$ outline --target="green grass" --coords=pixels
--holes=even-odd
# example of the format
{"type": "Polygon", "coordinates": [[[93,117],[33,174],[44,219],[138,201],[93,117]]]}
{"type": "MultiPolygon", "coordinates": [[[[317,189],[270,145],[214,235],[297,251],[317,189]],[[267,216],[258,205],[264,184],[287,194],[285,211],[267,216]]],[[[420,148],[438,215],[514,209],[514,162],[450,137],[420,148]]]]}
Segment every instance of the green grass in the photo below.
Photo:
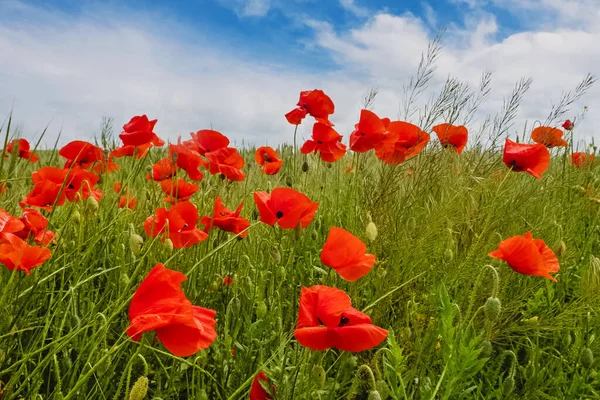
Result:
{"type": "MultiPolygon", "coordinates": [[[[207,174],[192,200],[202,215],[210,215],[216,194],[231,208],[244,201],[243,215],[253,223],[245,240],[215,229],[206,241],[188,249],[172,250],[143,234],[142,222],[163,204],[159,185],[145,179],[146,170],[163,155],[156,149],[145,160],[120,159],[121,170],[101,177],[103,196],[96,212],[82,203],[67,203],[49,214],[51,229],[60,234],[51,259],[29,275],[0,268],[0,379],[5,399],[124,399],[140,376],[149,377],[148,399],[246,399],[254,375],[262,369],[277,387],[276,399],[365,399],[375,388],[383,399],[421,399],[600,398],[600,377],[597,373],[600,350],[600,289],[590,278],[590,267],[600,252],[600,205],[585,192],[588,188],[600,197],[600,169],[596,166],[579,169],[564,164],[562,153],[554,151],[552,164],[542,180],[508,170],[501,162],[501,152],[475,148],[458,155],[431,145],[422,154],[397,167],[382,164],[371,154],[345,158],[330,166],[311,156],[294,155],[292,147],[279,148],[285,166],[277,176],[264,176],[254,163],[252,149],[242,151],[247,161],[245,182],[232,183],[207,174]],[[173,356],[149,332],[136,344],[124,332],[128,325],[127,308],[139,283],[157,262],[189,275],[182,288],[193,304],[216,310],[218,339],[206,350],[184,359],[173,356]],[[301,286],[330,285],[347,291],[357,309],[366,311],[376,324],[391,331],[389,339],[375,350],[354,354],[333,350],[318,352],[300,347],[293,338],[301,286]],[[487,256],[503,239],[529,231],[555,249],[563,242],[567,249],[559,255],[558,283],[515,273],[506,264],[487,256]],[[320,204],[314,221],[303,231],[286,231],[258,223],[252,193],[289,184],[320,204]],[[349,284],[320,262],[320,250],[331,226],[342,227],[361,238],[378,260],[370,274],[349,284]],[[126,182],[139,202],[135,211],[118,209],[112,185],[116,181],[126,182]],[[501,313],[495,322],[486,317],[483,306],[492,294],[501,300],[501,313]],[[128,245],[132,231],[145,237],[141,254],[134,256],[128,245]],[[379,231],[375,241],[369,241],[364,230],[371,219],[379,231]],[[224,276],[233,277],[234,285],[222,286],[224,276]],[[588,351],[597,356],[591,364],[587,355],[588,351]],[[308,172],[302,172],[302,162],[308,162],[308,172]],[[352,162],[357,171],[346,172],[352,162]]],[[[63,165],[54,152],[43,152],[38,166],[8,158],[3,166],[10,188],[0,197],[0,207],[19,217],[18,203],[31,188],[30,173],[42,164],[63,165]]]]}

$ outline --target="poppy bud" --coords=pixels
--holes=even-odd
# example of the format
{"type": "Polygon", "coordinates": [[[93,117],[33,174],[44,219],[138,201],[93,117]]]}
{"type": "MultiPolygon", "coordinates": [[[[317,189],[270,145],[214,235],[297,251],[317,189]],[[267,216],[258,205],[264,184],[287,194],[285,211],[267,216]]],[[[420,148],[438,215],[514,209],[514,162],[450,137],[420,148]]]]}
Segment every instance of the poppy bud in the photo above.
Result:
{"type": "Polygon", "coordinates": [[[109,351],[108,349],[102,349],[100,353],[100,357],[101,361],[98,365],[96,371],[100,376],[105,374],[108,370],[111,364],[111,357],[106,355],[110,352],[109,351]]]}
{"type": "Polygon", "coordinates": [[[561,240],[555,247],[554,252],[557,257],[561,257],[566,251],[566,246],[565,242],[561,240]]]}
{"type": "Polygon", "coordinates": [[[93,214],[97,212],[99,208],[99,206],[98,201],[93,197],[91,196],[86,199],[86,211],[87,211],[91,214],[93,214]]]}
{"type": "Polygon", "coordinates": [[[375,390],[371,391],[370,391],[368,396],[368,400],[380,400],[382,399],[380,394],[379,391],[375,390]]]}
{"type": "Polygon", "coordinates": [[[173,243],[171,239],[168,238],[164,240],[164,246],[167,250],[172,251],[173,249],[173,243]]]}
{"type": "Polygon", "coordinates": [[[305,172],[305,173],[309,171],[309,166],[307,162],[305,160],[302,165],[302,171],[305,172]]]}
{"type": "Polygon", "coordinates": [[[571,346],[572,340],[572,336],[570,332],[565,332],[567,333],[563,335],[563,346],[567,349],[571,346]]]}
{"type": "Polygon", "coordinates": [[[76,209],[71,215],[71,217],[74,223],[79,224],[81,221],[81,215],[76,209]]]}
{"type": "Polygon", "coordinates": [[[275,264],[279,264],[281,261],[281,255],[279,249],[276,247],[278,246],[273,246],[270,250],[270,256],[272,260],[275,264]]]}
{"type": "Polygon", "coordinates": [[[484,340],[482,343],[481,351],[479,355],[479,358],[488,358],[491,356],[493,348],[491,342],[488,340],[484,340]]]}
{"type": "Polygon", "coordinates": [[[590,369],[592,367],[594,360],[593,351],[589,348],[585,348],[582,353],[580,357],[580,362],[582,366],[586,369],[590,369]]]}
{"type": "Polygon", "coordinates": [[[323,388],[325,384],[326,378],[326,372],[322,366],[320,365],[314,365],[312,371],[312,376],[314,381],[317,385],[319,388],[323,388]]]}
{"type": "Polygon", "coordinates": [[[367,237],[369,241],[373,241],[376,239],[377,235],[378,234],[376,224],[375,226],[374,222],[371,221],[367,224],[365,232],[367,237]]]}
{"type": "Polygon", "coordinates": [[[288,187],[292,187],[293,183],[293,181],[291,177],[292,176],[287,176],[285,182],[288,187]]]}
{"type": "Polygon", "coordinates": [[[507,377],[503,383],[503,387],[502,389],[504,396],[509,396],[513,391],[515,387],[515,382],[514,377],[510,376],[508,377],[507,377]]]}
{"type": "Polygon", "coordinates": [[[130,235],[129,242],[129,247],[131,251],[134,255],[138,255],[141,251],[144,242],[143,238],[139,235],[134,233],[130,235]]]}
{"type": "Polygon", "coordinates": [[[407,231],[410,232],[414,231],[416,228],[416,220],[414,217],[410,217],[407,221],[406,226],[407,224],[407,231]]]}
{"type": "Polygon", "coordinates": [[[256,314],[259,319],[262,319],[267,313],[267,306],[265,302],[264,301],[260,301],[257,305],[256,310],[256,314]]]}
{"type": "Polygon", "coordinates": [[[278,280],[281,281],[285,280],[287,273],[286,269],[284,266],[280,266],[277,270],[276,275],[278,280]]]}
{"type": "Polygon", "coordinates": [[[120,283],[124,286],[130,285],[129,284],[130,280],[129,276],[126,273],[122,273],[120,276],[120,283]]]}
{"type": "Polygon", "coordinates": [[[129,400],[143,400],[146,396],[148,390],[149,382],[148,378],[145,376],[141,376],[135,383],[130,391],[129,400]]]}
{"type": "Polygon", "coordinates": [[[451,249],[449,248],[447,248],[444,253],[444,258],[446,262],[448,262],[452,261],[453,257],[453,253],[451,249]]]}
{"type": "Polygon", "coordinates": [[[484,311],[486,318],[490,323],[494,323],[499,318],[501,311],[501,303],[499,299],[495,297],[489,297],[486,302],[484,306],[484,311]]]}
{"type": "MultiPolygon", "coordinates": [[[[209,400],[209,398],[207,394],[205,389],[200,389],[200,390],[198,394],[198,400],[209,400]]],[[[160,398],[154,397],[153,396],[153,400],[161,400],[160,398]]]]}

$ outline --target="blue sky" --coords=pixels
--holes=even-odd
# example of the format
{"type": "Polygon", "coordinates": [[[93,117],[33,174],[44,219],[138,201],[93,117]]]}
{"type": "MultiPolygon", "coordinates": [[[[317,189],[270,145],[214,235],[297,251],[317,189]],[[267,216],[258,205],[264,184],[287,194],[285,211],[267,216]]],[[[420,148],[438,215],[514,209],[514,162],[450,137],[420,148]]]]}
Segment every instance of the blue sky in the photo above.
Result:
{"type": "MultiPolygon", "coordinates": [[[[587,72],[598,73],[600,62],[600,10],[596,0],[183,0],[175,1],[1,0],[0,5],[0,54],[4,55],[0,76],[0,123],[14,106],[14,114],[25,137],[35,138],[49,122],[48,144],[62,131],[62,141],[94,136],[102,116],[114,117],[117,129],[132,116],[144,113],[159,120],[157,127],[163,137],[172,140],[208,126],[222,131],[236,141],[254,144],[276,144],[290,140],[290,128],[282,116],[296,104],[299,91],[316,88],[325,90],[337,105],[333,119],[340,134],[347,135],[356,121],[364,92],[372,87],[380,88],[374,111],[384,116],[397,117],[404,86],[415,72],[422,53],[438,29],[447,28],[434,79],[417,105],[423,107],[451,75],[475,88],[483,71],[493,72],[492,93],[480,109],[470,131],[476,132],[487,115],[494,116],[520,77],[533,77],[534,83],[524,99],[511,135],[522,134],[525,124],[544,119],[562,93],[574,87],[587,72]]],[[[589,142],[598,133],[594,128],[600,121],[600,91],[597,86],[568,113],[571,118],[580,114],[586,104],[590,110],[576,136],[589,142]]],[[[311,134],[308,124],[299,131],[303,138],[311,134]]]]}

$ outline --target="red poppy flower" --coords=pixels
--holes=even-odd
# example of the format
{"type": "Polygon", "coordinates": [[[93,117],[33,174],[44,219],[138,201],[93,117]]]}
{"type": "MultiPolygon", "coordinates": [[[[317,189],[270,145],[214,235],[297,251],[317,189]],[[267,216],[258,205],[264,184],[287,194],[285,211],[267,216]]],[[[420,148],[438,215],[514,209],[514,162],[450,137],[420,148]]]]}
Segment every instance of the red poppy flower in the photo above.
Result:
{"type": "Polygon", "coordinates": [[[344,156],[346,152],[346,146],[339,141],[343,138],[330,126],[317,121],[313,126],[312,140],[307,140],[303,145],[300,150],[303,154],[307,154],[311,152],[315,153],[319,152],[322,160],[326,162],[335,162],[344,156]]]}
{"type": "Polygon", "coordinates": [[[184,179],[180,178],[175,182],[171,179],[165,180],[160,183],[161,189],[168,197],[163,200],[169,202],[173,204],[180,201],[187,201],[192,195],[198,191],[199,186],[195,184],[187,182],[184,179]]]}
{"type": "Polygon", "coordinates": [[[128,123],[123,126],[123,131],[119,136],[125,146],[139,146],[151,144],[160,147],[165,144],[153,131],[154,127],[157,123],[157,119],[150,121],[146,115],[133,117],[128,123]]]}
{"type": "Polygon", "coordinates": [[[275,393],[276,387],[269,384],[269,380],[264,372],[259,372],[254,378],[253,382],[251,387],[249,400],[271,400],[272,396],[267,392],[263,386],[264,385],[271,388],[271,393],[275,393]]]}
{"type": "Polygon", "coordinates": [[[570,163],[578,168],[580,168],[587,165],[591,165],[594,161],[595,160],[595,156],[594,155],[583,152],[574,152],[570,158],[569,159],[570,163]]]}
{"type": "Polygon", "coordinates": [[[144,229],[147,235],[151,237],[156,237],[162,234],[162,241],[168,238],[172,241],[174,248],[190,247],[208,238],[207,234],[196,227],[198,219],[198,212],[195,206],[189,200],[174,204],[171,209],[159,208],[156,211],[155,216],[148,217],[144,223],[144,229]]]}
{"type": "Polygon", "coordinates": [[[206,349],[213,343],[217,336],[215,329],[216,322],[214,319],[216,311],[192,305],[185,295],[181,288],[181,283],[187,279],[184,274],[166,268],[161,264],[157,264],[142,282],[136,291],[131,301],[128,314],[130,325],[125,332],[135,341],[139,341],[143,333],[150,331],[154,331],[161,342],[172,354],[182,357],[193,355],[200,350],[206,349]]]}
{"type": "Polygon", "coordinates": [[[223,286],[232,285],[233,283],[233,279],[231,277],[227,276],[223,278],[223,286]]]}
{"type": "Polygon", "coordinates": [[[18,218],[13,216],[3,209],[0,209],[0,234],[7,233],[13,233],[18,232],[24,229],[24,223],[18,218]]]}
{"type": "Polygon", "coordinates": [[[131,210],[135,209],[137,205],[137,201],[135,198],[127,196],[120,196],[118,204],[120,209],[121,208],[127,208],[131,210]]]}
{"type": "Polygon", "coordinates": [[[20,138],[21,139],[16,139],[10,142],[7,146],[5,152],[5,157],[8,157],[8,154],[12,154],[14,150],[16,154],[20,158],[26,159],[33,163],[38,161],[38,156],[30,151],[30,143],[26,139],[20,138]]]}
{"type": "Polygon", "coordinates": [[[273,175],[278,173],[282,165],[283,160],[279,159],[277,154],[275,150],[268,146],[264,146],[258,148],[255,153],[255,159],[258,165],[261,166],[261,171],[268,175],[273,175]]]}
{"type": "Polygon", "coordinates": [[[462,126],[455,126],[449,123],[445,123],[433,127],[432,129],[437,135],[441,145],[446,148],[452,147],[456,153],[460,154],[466,146],[468,139],[468,131],[466,127],[462,126]]]}
{"type": "Polygon", "coordinates": [[[177,167],[183,169],[191,180],[200,181],[203,179],[203,174],[199,169],[199,167],[206,167],[205,163],[201,156],[197,151],[189,149],[188,147],[183,144],[178,143],[177,145],[173,144],[169,146],[170,154],[171,156],[176,162],[177,167]]]}
{"type": "Polygon", "coordinates": [[[350,136],[350,149],[360,153],[368,151],[375,148],[385,137],[387,131],[386,124],[389,120],[385,121],[379,118],[376,114],[369,110],[363,109],[361,112],[359,123],[355,125],[355,129],[350,136]]]}
{"type": "Polygon", "coordinates": [[[553,251],[540,239],[533,239],[531,232],[527,232],[524,236],[519,235],[511,237],[499,243],[498,249],[488,254],[489,256],[503,260],[515,271],[522,274],[545,277],[556,282],[556,279],[549,274],[558,272],[560,268],[558,260],[553,251]]]}
{"type": "Polygon", "coordinates": [[[113,158],[130,157],[134,156],[138,159],[145,157],[149,151],[153,144],[149,143],[140,146],[126,145],[119,147],[115,149],[109,153],[109,161],[113,158]]]}
{"type": "Polygon", "coordinates": [[[167,157],[156,162],[152,167],[152,175],[147,174],[147,179],[151,179],[155,181],[161,181],[166,180],[171,178],[177,174],[178,169],[177,165],[173,163],[172,157],[167,157]]]}
{"type": "Polygon", "coordinates": [[[534,142],[542,144],[548,148],[559,147],[565,147],[569,145],[562,137],[563,133],[560,129],[549,127],[544,126],[540,126],[533,130],[531,136],[534,142]]]}
{"type": "Polygon", "coordinates": [[[562,125],[562,127],[566,130],[570,131],[573,130],[574,127],[574,123],[571,121],[567,119],[562,125]]]}
{"type": "Polygon", "coordinates": [[[235,148],[226,147],[215,151],[206,152],[205,155],[209,162],[209,170],[212,175],[220,173],[230,180],[235,181],[243,181],[246,175],[240,170],[245,164],[244,158],[239,154],[235,148]]]}
{"type": "Polygon", "coordinates": [[[358,238],[342,228],[331,227],[330,231],[321,253],[321,259],[322,263],[335,270],[344,279],[351,282],[355,281],[368,273],[376,261],[376,257],[371,254],[365,254],[366,250],[365,244],[358,238]]]}
{"type": "Polygon", "coordinates": [[[214,130],[201,130],[195,133],[191,133],[192,140],[184,142],[183,144],[202,155],[206,157],[206,153],[210,153],[222,149],[229,147],[230,142],[228,138],[219,132],[214,130]]]}
{"type": "Polygon", "coordinates": [[[550,154],[544,145],[540,144],[519,144],[514,142],[507,138],[505,143],[503,159],[504,164],[516,172],[520,172],[524,171],[537,178],[542,179],[542,173],[547,169],[550,164],[550,154]]]}
{"type": "Polygon", "coordinates": [[[104,151],[99,147],[87,142],[77,140],[69,143],[59,150],[59,155],[67,159],[64,168],[69,168],[73,165],[86,169],[94,168],[94,171],[99,172],[111,172],[119,167],[111,161],[107,165],[105,158],[104,151]]]}
{"type": "Polygon", "coordinates": [[[313,202],[305,195],[289,188],[275,188],[271,194],[264,192],[254,192],[254,199],[260,214],[260,221],[272,226],[276,223],[283,229],[292,229],[297,227],[300,223],[303,229],[312,221],[318,207],[319,203],[313,202]]]}
{"type": "Polygon", "coordinates": [[[122,186],[120,182],[115,182],[113,185],[113,189],[115,192],[116,193],[120,193],[122,189],[122,186]]]}
{"type": "Polygon", "coordinates": [[[224,206],[221,199],[216,197],[213,213],[213,217],[206,216],[202,217],[200,223],[205,225],[204,232],[208,233],[211,229],[216,227],[224,231],[230,232],[240,236],[241,238],[246,237],[247,233],[246,229],[251,226],[247,219],[240,216],[241,211],[244,203],[240,204],[234,212],[224,206]]]}
{"type": "Polygon", "coordinates": [[[351,307],[351,298],[341,289],[318,285],[309,288],[303,287],[300,298],[299,314],[297,327],[293,335],[300,344],[313,350],[324,350],[330,348],[335,348],[345,351],[358,352],[373,348],[381,343],[388,336],[388,331],[372,324],[369,316],[351,307]]]}
{"type": "Polygon", "coordinates": [[[302,91],[300,94],[300,98],[297,104],[298,107],[286,114],[286,118],[290,124],[299,125],[308,113],[315,118],[326,120],[328,120],[330,114],[333,114],[335,109],[333,102],[322,90],[315,89],[310,91],[302,91]]]}
{"type": "Polygon", "coordinates": [[[415,125],[402,121],[394,121],[387,124],[388,133],[385,137],[376,147],[376,156],[381,160],[389,164],[399,164],[415,156],[426,146],[430,139],[430,135],[415,125]]]}
{"type": "Polygon", "coordinates": [[[65,203],[65,197],[71,201],[78,201],[93,196],[96,200],[100,199],[102,192],[94,186],[99,181],[99,177],[93,173],[83,170],[78,167],[71,168],[71,170],[53,167],[44,167],[32,173],[32,180],[34,184],[33,190],[28,193],[27,197],[20,202],[21,207],[28,205],[42,208],[48,210],[55,204],[59,206],[65,203]]]}
{"type": "Polygon", "coordinates": [[[36,243],[46,246],[52,242],[55,237],[55,233],[46,229],[48,225],[48,220],[37,210],[30,208],[24,208],[22,211],[22,216],[19,218],[23,225],[22,229],[13,233],[22,239],[26,240],[32,237],[36,243]]]}
{"type": "Polygon", "coordinates": [[[4,264],[11,271],[15,269],[25,271],[26,274],[30,274],[30,270],[41,265],[51,257],[51,251],[45,247],[32,246],[28,244],[20,238],[10,233],[4,233],[2,237],[4,244],[0,244],[0,263],[4,264]]]}

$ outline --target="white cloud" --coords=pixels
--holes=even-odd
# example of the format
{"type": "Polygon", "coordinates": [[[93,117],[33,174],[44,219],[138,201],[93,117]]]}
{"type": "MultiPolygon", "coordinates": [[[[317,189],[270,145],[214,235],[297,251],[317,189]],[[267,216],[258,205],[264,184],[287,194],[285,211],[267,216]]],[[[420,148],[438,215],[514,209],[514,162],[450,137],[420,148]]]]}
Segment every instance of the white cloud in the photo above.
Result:
{"type": "Polygon", "coordinates": [[[366,17],[370,14],[368,9],[357,4],[355,0],[339,0],[340,5],[345,9],[349,11],[359,17],[366,17]]]}
{"type": "MultiPolygon", "coordinates": [[[[425,21],[411,14],[397,15],[381,12],[354,29],[341,32],[316,18],[303,21],[316,32],[312,45],[329,53],[339,65],[339,69],[325,74],[301,72],[288,65],[273,65],[236,56],[232,49],[220,47],[201,31],[194,31],[196,43],[185,42],[191,33],[162,16],[135,15],[136,24],[131,24],[132,15],[95,11],[77,17],[11,3],[0,3],[0,14],[18,13],[21,17],[0,24],[0,53],[3,57],[0,73],[0,122],[14,104],[15,119],[23,123],[25,136],[31,138],[52,120],[46,144],[51,145],[62,126],[63,141],[90,137],[98,131],[101,115],[114,116],[118,128],[132,116],[143,113],[158,119],[157,132],[163,137],[173,140],[190,132],[213,126],[239,143],[274,144],[291,141],[292,129],[282,116],[295,105],[300,90],[321,88],[333,98],[337,109],[332,119],[340,133],[347,135],[356,121],[364,91],[374,85],[381,89],[374,109],[382,115],[397,117],[403,86],[414,72],[433,32],[425,21]]],[[[541,31],[520,32],[499,41],[495,39],[499,24],[493,16],[480,10],[465,17],[464,27],[450,26],[433,84],[438,88],[449,74],[475,84],[483,70],[494,70],[493,93],[481,111],[493,113],[500,108],[502,97],[509,94],[517,80],[523,76],[533,76],[534,83],[523,104],[519,121],[545,119],[552,101],[557,101],[562,91],[572,88],[588,71],[595,72],[600,64],[600,30],[593,22],[570,26],[561,25],[541,31]]],[[[595,87],[582,103],[590,106],[590,116],[578,129],[579,137],[600,137],[594,128],[600,124],[600,87],[595,87]]],[[[310,134],[310,124],[303,124],[299,134],[305,137],[310,134]]],[[[580,8],[581,17],[595,13],[595,8],[580,8]]],[[[551,6],[553,0],[526,0],[548,2],[551,6]]],[[[514,129],[521,132],[522,124],[514,129]]]]}
{"type": "Polygon", "coordinates": [[[261,17],[266,15],[269,11],[272,5],[270,0],[218,0],[222,5],[232,9],[238,16],[243,17],[261,17]]]}

